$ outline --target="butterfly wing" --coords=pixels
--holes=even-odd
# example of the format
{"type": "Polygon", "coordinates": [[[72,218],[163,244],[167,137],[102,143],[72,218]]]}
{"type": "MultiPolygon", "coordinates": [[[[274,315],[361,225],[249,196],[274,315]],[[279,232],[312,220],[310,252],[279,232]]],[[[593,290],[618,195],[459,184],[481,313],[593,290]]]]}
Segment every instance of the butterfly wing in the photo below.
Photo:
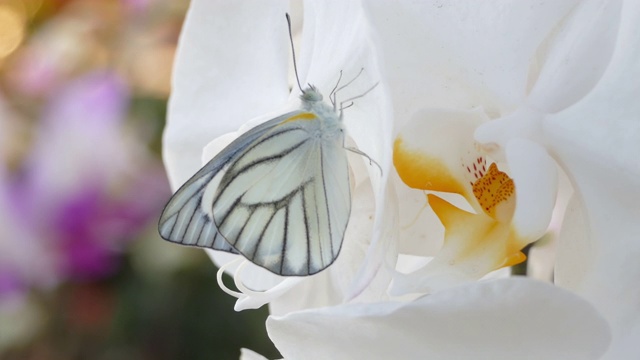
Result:
{"type": "Polygon", "coordinates": [[[221,179],[226,168],[237,160],[247,148],[275,127],[301,111],[296,111],[281,116],[253,128],[239,137],[224,149],[203,167],[174,194],[162,212],[159,222],[159,233],[166,240],[181,244],[215,249],[229,252],[237,253],[219,233],[211,215],[211,199],[205,199],[206,189],[212,190],[221,179]]]}
{"type": "Polygon", "coordinates": [[[320,120],[310,120],[285,121],[272,129],[244,151],[242,155],[235,157],[219,183],[212,199],[213,219],[220,232],[232,247],[254,263],[280,275],[301,276],[317,273],[333,263],[339,253],[350,214],[351,203],[348,167],[342,130],[320,136],[320,120]]]}
{"type": "Polygon", "coordinates": [[[318,120],[307,121],[303,111],[295,111],[269,121],[243,134],[202,168],[174,194],[161,215],[159,230],[162,237],[172,242],[242,254],[251,261],[277,274],[302,276],[317,273],[333,263],[339,253],[349,217],[351,203],[347,159],[343,147],[344,138],[341,132],[330,141],[323,141],[310,135],[318,130],[318,120]]]}

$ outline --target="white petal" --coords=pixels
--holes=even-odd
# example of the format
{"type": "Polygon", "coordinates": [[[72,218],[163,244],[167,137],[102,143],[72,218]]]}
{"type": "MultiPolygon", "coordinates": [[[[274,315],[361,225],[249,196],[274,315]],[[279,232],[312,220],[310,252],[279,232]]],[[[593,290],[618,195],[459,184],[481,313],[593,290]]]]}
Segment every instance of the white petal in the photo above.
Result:
{"type": "Polygon", "coordinates": [[[613,335],[612,349],[608,359],[634,358],[638,356],[637,344],[640,339],[640,316],[638,309],[640,294],[636,285],[640,276],[640,266],[637,261],[640,254],[640,226],[638,222],[640,197],[637,191],[638,185],[620,177],[615,180],[615,189],[608,189],[610,179],[590,163],[575,164],[575,159],[571,164],[582,169],[571,169],[577,181],[577,195],[582,197],[584,206],[582,215],[573,206],[573,214],[578,221],[568,218],[559,241],[559,251],[557,257],[556,281],[559,285],[572,289],[593,303],[603,314],[611,324],[613,335]]]}
{"type": "Polygon", "coordinates": [[[363,16],[361,7],[359,3],[350,1],[342,2],[306,1],[304,5],[304,21],[303,28],[302,49],[299,53],[299,71],[302,85],[311,84],[319,87],[327,97],[339,77],[339,72],[343,71],[342,85],[355,77],[361,69],[365,67],[365,71],[358,80],[344,90],[349,91],[349,87],[366,88],[371,86],[381,79],[375,79],[379,70],[372,58],[366,55],[371,55],[372,45],[363,40],[370,36],[366,23],[367,19],[363,16]]]}
{"type": "MultiPolygon", "coordinates": [[[[637,97],[640,90],[637,80],[640,76],[640,48],[633,45],[640,41],[640,3],[628,1],[623,4],[614,52],[603,75],[591,90],[589,86],[595,78],[586,75],[577,82],[588,88],[579,90],[587,94],[576,103],[561,112],[544,117],[539,124],[540,133],[539,141],[545,144],[572,180],[582,208],[581,216],[573,205],[567,214],[585,218],[579,221],[569,217],[561,238],[558,262],[557,282],[573,289],[594,303],[610,322],[613,332],[613,343],[608,358],[615,359],[621,358],[637,357],[636,345],[640,339],[640,318],[637,311],[640,295],[635,286],[640,275],[637,259],[640,249],[638,240],[640,209],[637,205],[640,201],[640,167],[637,160],[640,126],[637,121],[640,107],[637,97]]],[[[607,15],[612,22],[608,26],[615,26],[617,16],[614,11],[607,15]]],[[[576,92],[567,98],[574,100],[576,92]]],[[[598,58],[601,65],[605,58],[598,58]]]]}
{"type": "Polygon", "coordinates": [[[543,143],[543,136],[542,121],[545,115],[539,111],[525,106],[521,106],[511,113],[507,115],[483,124],[476,129],[474,136],[477,142],[481,144],[483,151],[496,161],[502,162],[506,161],[505,154],[505,149],[508,142],[515,138],[529,139],[538,142],[543,143]]]}
{"type": "Polygon", "coordinates": [[[570,166],[570,171],[575,180],[576,192],[584,204],[582,216],[573,208],[573,212],[580,222],[568,217],[559,241],[560,246],[557,258],[556,282],[575,291],[589,300],[601,311],[611,324],[614,338],[609,359],[630,358],[637,356],[637,344],[640,339],[640,316],[638,312],[640,293],[636,285],[640,275],[640,266],[637,259],[640,254],[640,225],[637,221],[640,217],[638,185],[637,178],[631,180],[619,172],[614,172],[608,164],[593,163],[585,154],[571,154],[577,149],[566,149],[576,144],[567,144],[561,153],[562,157],[570,166]]]}
{"type": "Polygon", "coordinates": [[[640,130],[637,119],[640,112],[640,104],[637,100],[639,85],[635,79],[640,73],[640,48],[628,45],[640,42],[640,26],[635,28],[629,23],[636,22],[640,14],[623,18],[617,47],[609,67],[597,86],[578,103],[568,109],[557,114],[547,116],[543,126],[553,145],[571,144],[567,149],[579,156],[587,158],[600,166],[621,171],[638,183],[640,178],[640,167],[638,163],[637,153],[640,130]]]}
{"type": "MultiPolygon", "coordinates": [[[[292,289],[301,287],[300,284],[308,283],[310,279],[298,277],[289,277],[281,281],[281,282],[265,291],[248,291],[248,288],[239,288],[245,296],[240,297],[237,301],[234,307],[235,312],[249,309],[257,309],[266,304],[271,303],[280,298],[285,294],[289,293],[292,289]]],[[[309,308],[308,304],[305,303],[305,308],[309,308]]]]}
{"type": "Polygon", "coordinates": [[[471,108],[480,104],[493,111],[516,104],[525,97],[530,62],[540,44],[557,24],[570,10],[577,1],[522,1],[503,3],[472,1],[445,2],[434,0],[432,1],[404,2],[373,1],[367,3],[372,20],[379,32],[384,51],[386,68],[390,81],[398,125],[402,126],[416,109],[423,107],[471,108]]]}
{"type": "Polygon", "coordinates": [[[268,360],[265,357],[251,350],[246,348],[242,348],[241,351],[240,360],[268,360]]]}
{"type": "Polygon", "coordinates": [[[471,184],[479,177],[474,168],[478,159],[481,155],[476,148],[473,136],[475,129],[489,119],[481,108],[470,110],[430,109],[423,109],[415,113],[409,123],[401,129],[394,143],[394,163],[396,170],[407,186],[418,189],[457,193],[465,197],[470,204],[478,211],[482,211],[473,193],[471,184]]]}
{"type": "Polygon", "coordinates": [[[409,359],[418,357],[432,359],[598,359],[606,349],[610,338],[607,324],[589,303],[570,293],[550,285],[525,279],[513,278],[478,283],[445,291],[407,303],[394,302],[359,305],[354,304],[293,313],[283,317],[271,317],[266,321],[269,335],[286,359],[409,359]]]}
{"type": "Polygon", "coordinates": [[[557,261],[554,273],[554,282],[558,285],[569,289],[578,290],[583,288],[585,280],[591,271],[596,257],[597,245],[593,243],[593,239],[589,236],[589,226],[586,212],[586,208],[580,196],[573,195],[567,207],[559,236],[557,255],[557,261]]]}
{"type": "MultiPolygon", "coordinates": [[[[285,280],[286,278],[272,273],[262,268],[247,261],[242,270],[242,274],[240,278],[245,286],[255,291],[266,291],[276,286],[285,280]]],[[[233,265],[229,264],[244,258],[243,256],[210,249],[205,249],[207,254],[218,268],[226,266],[225,272],[232,276],[235,276],[239,263],[233,265]]],[[[263,302],[258,307],[264,304],[263,302]]]]}
{"type": "MultiPolygon", "coordinates": [[[[558,239],[561,231],[565,230],[564,225],[567,220],[565,215],[572,210],[568,206],[573,195],[574,191],[569,179],[564,171],[559,171],[558,195],[547,233],[531,247],[527,256],[527,276],[538,280],[547,281],[552,281],[554,278],[554,270],[557,270],[556,263],[556,256],[558,249],[558,239]]],[[[583,226],[582,231],[587,229],[583,226]]],[[[576,270],[581,272],[581,269],[576,270]]]]}
{"type": "Polygon", "coordinates": [[[507,143],[506,153],[511,177],[514,181],[516,189],[516,208],[512,220],[512,225],[516,231],[519,238],[524,241],[523,246],[540,238],[545,232],[549,225],[557,197],[558,185],[557,165],[542,146],[529,140],[516,138],[507,143]]]}
{"type": "Polygon", "coordinates": [[[224,133],[235,130],[242,124],[256,116],[278,109],[286,100],[289,93],[287,80],[289,47],[285,14],[288,2],[283,0],[270,1],[228,2],[214,2],[206,0],[193,0],[191,4],[181,35],[173,75],[173,87],[168,112],[168,121],[164,136],[164,158],[173,188],[177,188],[200,168],[200,157],[203,147],[214,138],[224,133]]]}
{"type": "Polygon", "coordinates": [[[621,14],[622,0],[593,0],[581,2],[566,21],[558,34],[552,38],[548,54],[543,61],[541,72],[527,101],[532,107],[550,113],[559,111],[570,106],[592,90],[604,72],[611,58],[616,41],[621,14]]]}
{"type": "Polygon", "coordinates": [[[388,186],[375,196],[376,202],[375,213],[370,245],[366,249],[366,254],[361,266],[349,287],[345,300],[350,301],[359,298],[355,301],[370,301],[386,298],[386,291],[390,278],[389,272],[395,268],[398,252],[397,247],[398,225],[398,210],[397,199],[392,189],[388,186]]]}
{"type": "Polygon", "coordinates": [[[558,257],[558,283],[569,287],[594,303],[610,322],[614,335],[610,359],[637,357],[637,344],[640,340],[640,316],[637,309],[640,299],[637,283],[640,278],[640,263],[637,259],[640,254],[640,206],[640,164],[637,159],[640,140],[640,125],[638,121],[640,84],[636,79],[640,78],[640,47],[631,45],[640,42],[640,2],[629,1],[624,3],[616,48],[609,67],[596,87],[576,105],[549,118],[545,125],[550,145],[574,183],[576,194],[584,205],[584,215],[588,230],[586,234],[567,232],[560,240],[562,245],[566,234],[574,236],[572,243],[579,248],[568,252],[561,248],[558,257]],[[594,257],[589,264],[576,263],[585,267],[583,273],[561,271],[563,267],[574,266],[581,254],[590,254],[594,257]]]}
{"type": "MultiPolygon", "coordinates": [[[[420,256],[434,256],[442,246],[444,234],[444,228],[436,215],[428,205],[426,196],[424,190],[412,189],[402,182],[396,172],[393,176],[393,180],[398,198],[399,207],[398,212],[400,235],[398,242],[398,251],[402,254],[408,254],[420,256]]],[[[463,198],[462,202],[466,202],[463,198]]]]}
{"type": "MultiPolygon", "coordinates": [[[[375,37],[359,3],[350,1],[334,2],[308,1],[305,5],[305,12],[302,51],[299,56],[301,81],[303,85],[309,83],[320,88],[325,97],[325,101],[329,101],[329,95],[342,72],[341,86],[358,77],[355,81],[337,93],[338,105],[349,98],[361,95],[378,83],[375,88],[364,96],[354,100],[354,105],[344,111],[345,121],[348,132],[359,148],[380,164],[385,172],[391,161],[390,152],[393,130],[391,103],[384,84],[379,62],[379,56],[375,37]]],[[[379,179],[381,175],[377,167],[371,166],[370,175],[379,179]]],[[[294,89],[292,96],[300,93],[294,89]]]]}

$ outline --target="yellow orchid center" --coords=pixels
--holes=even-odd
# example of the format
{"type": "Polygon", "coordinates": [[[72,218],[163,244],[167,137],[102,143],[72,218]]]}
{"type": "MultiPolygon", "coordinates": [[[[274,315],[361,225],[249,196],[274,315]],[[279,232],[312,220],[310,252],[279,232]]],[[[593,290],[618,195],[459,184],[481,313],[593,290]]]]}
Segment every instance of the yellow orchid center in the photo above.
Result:
{"type": "Polygon", "coordinates": [[[515,188],[513,180],[504,172],[499,171],[495,163],[491,163],[488,171],[472,184],[473,193],[483,211],[492,218],[500,222],[506,222],[510,221],[515,209],[515,188]]]}
{"type": "Polygon", "coordinates": [[[436,156],[431,156],[419,150],[405,144],[402,138],[398,137],[394,143],[393,161],[398,174],[404,183],[410,187],[416,189],[441,191],[461,194],[465,194],[464,186],[452,173],[447,164],[436,156]]]}
{"type": "Polygon", "coordinates": [[[511,224],[516,204],[515,182],[504,172],[500,171],[495,163],[488,165],[485,157],[473,151],[473,145],[458,153],[429,152],[428,143],[409,145],[399,135],[394,144],[394,165],[402,181],[411,188],[432,191],[440,191],[461,194],[471,203],[477,213],[466,212],[433,194],[426,195],[429,204],[445,228],[445,237],[443,247],[433,261],[424,270],[428,271],[445,268],[455,268],[471,277],[478,278],[493,270],[517,264],[525,260],[526,256],[520,251],[522,242],[511,224]]]}

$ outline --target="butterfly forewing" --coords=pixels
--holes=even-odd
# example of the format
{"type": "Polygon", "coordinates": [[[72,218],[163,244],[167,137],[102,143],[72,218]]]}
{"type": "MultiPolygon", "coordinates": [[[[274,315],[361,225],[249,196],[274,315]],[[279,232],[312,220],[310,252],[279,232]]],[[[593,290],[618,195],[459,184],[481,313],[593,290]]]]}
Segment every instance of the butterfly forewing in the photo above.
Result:
{"type": "Polygon", "coordinates": [[[256,264],[278,274],[287,275],[308,275],[316,273],[330,265],[338,255],[350,213],[349,179],[342,134],[339,130],[319,137],[320,120],[303,121],[285,121],[265,134],[230,164],[221,180],[213,202],[213,218],[220,232],[232,247],[256,264]]]}
{"type": "Polygon", "coordinates": [[[172,198],[165,208],[161,217],[159,225],[159,231],[162,237],[167,240],[185,245],[204,247],[230,252],[236,252],[218,232],[214,222],[209,214],[203,210],[203,195],[207,184],[211,181],[216,173],[206,172],[199,177],[195,176],[180,189],[172,198]]]}

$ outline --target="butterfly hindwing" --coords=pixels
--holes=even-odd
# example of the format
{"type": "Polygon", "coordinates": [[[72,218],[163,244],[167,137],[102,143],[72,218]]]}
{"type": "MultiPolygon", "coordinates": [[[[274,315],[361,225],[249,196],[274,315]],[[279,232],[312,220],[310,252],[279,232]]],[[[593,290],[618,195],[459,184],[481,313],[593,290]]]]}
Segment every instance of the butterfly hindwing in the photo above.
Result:
{"type": "Polygon", "coordinates": [[[252,129],[240,136],[204,166],[175,193],[163,210],[159,223],[159,232],[164,239],[181,244],[215,249],[234,253],[238,253],[219,233],[211,216],[211,203],[206,201],[204,192],[223,176],[225,168],[235,161],[250,145],[284,120],[293,116],[300,111],[295,111],[266,122],[252,129]]]}

